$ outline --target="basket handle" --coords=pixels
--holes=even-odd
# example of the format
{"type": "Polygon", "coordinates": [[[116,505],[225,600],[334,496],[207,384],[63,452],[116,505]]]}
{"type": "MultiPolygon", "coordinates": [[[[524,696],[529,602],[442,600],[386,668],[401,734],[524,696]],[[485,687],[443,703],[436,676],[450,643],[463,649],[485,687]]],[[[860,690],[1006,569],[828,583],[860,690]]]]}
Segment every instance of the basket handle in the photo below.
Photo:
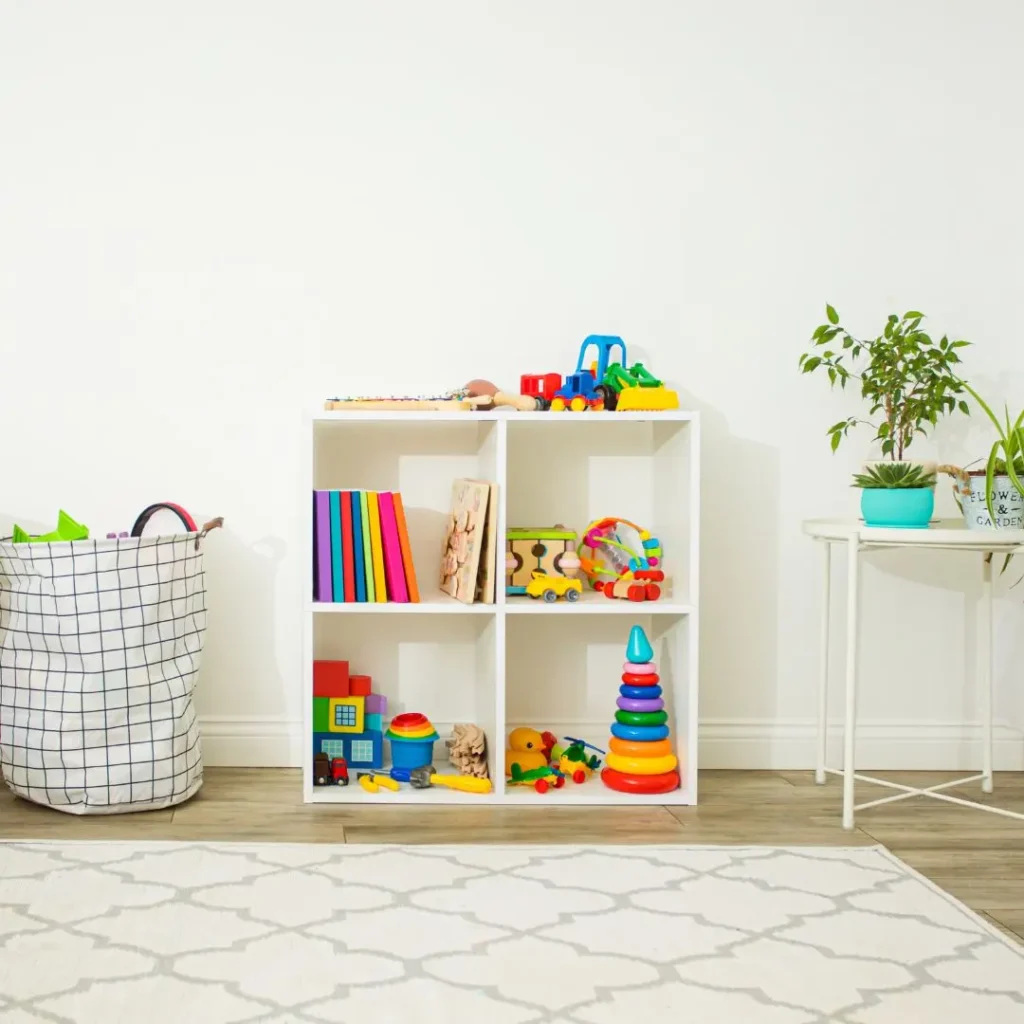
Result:
{"type": "Polygon", "coordinates": [[[223,516],[218,516],[204,524],[197,536],[195,542],[195,549],[199,551],[200,542],[211,530],[223,527],[223,516]]]}
{"type": "Polygon", "coordinates": [[[181,521],[186,530],[190,533],[197,533],[195,547],[198,551],[200,542],[210,531],[223,525],[223,517],[217,517],[204,524],[200,530],[191,515],[180,505],[170,502],[158,502],[147,507],[140,513],[133,526],[130,535],[135,538],[140,537],[149,521],[158,510],[165,510],[173,512],[181,521]]]}

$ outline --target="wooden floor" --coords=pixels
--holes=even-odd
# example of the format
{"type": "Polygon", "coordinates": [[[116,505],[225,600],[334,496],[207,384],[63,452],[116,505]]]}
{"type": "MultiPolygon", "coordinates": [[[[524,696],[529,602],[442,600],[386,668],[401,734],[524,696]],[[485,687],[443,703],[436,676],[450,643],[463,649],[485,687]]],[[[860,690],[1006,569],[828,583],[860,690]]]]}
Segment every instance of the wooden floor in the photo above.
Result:
{"type": "MultiPolygon", "coordinates": [[[[702,771],[698,808],[627,807],[443,808],[306,806],[301,801],[301,779],[298,770],[244,769],[207,769],[204,790],[190,802],[173,810],[123,816],[76,818],[20,801],[0,786],[0,839],[95,839],[387,843],[652,843],[802,845],[885,845],[907,863],[1024,943],[1024,822],[920,798],[861,812],[856,831],[846,832],[840,827],[840,781],[832,777],[824,787],[815,786],[811,772],[702,771]]],[[[984,799],[976,786],[948,793],[983,800],[1024,813],[1024,774],[999,774],[994,795],[984,799]]],[[[950,777],[939,773],[888,773],[887,778],[929,786],[950,777]]],[[[873,799],[883,791],[865,786],[858,789],[858,800],[873,799]]]]}

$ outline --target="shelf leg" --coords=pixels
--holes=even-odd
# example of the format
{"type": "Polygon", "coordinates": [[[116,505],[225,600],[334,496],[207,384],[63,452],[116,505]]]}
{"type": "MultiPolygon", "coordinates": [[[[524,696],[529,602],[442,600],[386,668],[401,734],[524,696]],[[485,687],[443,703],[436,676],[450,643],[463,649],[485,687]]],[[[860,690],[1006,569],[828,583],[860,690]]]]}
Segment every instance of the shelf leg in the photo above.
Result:
{"type": "Polygon", "coordinates": [[[983,588],[979,607],[977,647],[983,746],[983,768],[982,791],[991,794],[994,788],[993,775],[992,656],[993,634],[992,624],[993,610],[993,555],[987,553],[983,558],[983,588]]]}
{"type": "Polygon", "coordinates": [[[819,684],[818,693],[817,751],[815,780],[818,785],[824,784],[826,780],[828,706],[828,680],[830,653],[830,640],[831,542],[825,540],[822,545],[824,554],[824,571],[822,599],[819,684]]]}
{"type": "Polygon", "coordinates": [[[855,534],[848,539],[848,555],[846,655],[846,694],[844,727],[843,828],[849,830],[854,829],[854,764],[856,721],[857,655],[859,637],[860,551],[859,534],[855,534]]]}

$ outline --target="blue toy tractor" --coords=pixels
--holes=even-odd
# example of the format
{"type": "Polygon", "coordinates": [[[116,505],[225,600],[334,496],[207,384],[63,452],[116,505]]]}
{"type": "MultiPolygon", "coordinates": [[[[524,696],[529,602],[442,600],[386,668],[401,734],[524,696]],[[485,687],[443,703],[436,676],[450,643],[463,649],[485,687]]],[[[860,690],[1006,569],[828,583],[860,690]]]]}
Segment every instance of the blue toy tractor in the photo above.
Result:
{"type": "Polygon", "coordinates": [[[563,386],[555,392],[551,405],[551,411],[583,411],[589,408],[599,409],[614,408],[615,392],[603,382],[611,359],[611,352],[617,347],[621,355],[620,363],[626,366],[626,350],[622,337],[614,336],[589,335],[582,344],[575,373],[566,376],[563,386]],[[591,345],[597,349],[597,357],[588,368],[585,364],[591,345]]]}

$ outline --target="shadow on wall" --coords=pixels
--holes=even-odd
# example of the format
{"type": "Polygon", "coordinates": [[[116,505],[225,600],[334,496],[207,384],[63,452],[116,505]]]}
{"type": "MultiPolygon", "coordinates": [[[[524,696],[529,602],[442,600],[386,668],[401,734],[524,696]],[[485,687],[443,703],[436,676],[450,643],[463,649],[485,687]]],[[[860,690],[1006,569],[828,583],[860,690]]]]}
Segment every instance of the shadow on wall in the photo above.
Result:
{"type": "Polygon", "coordinates": [[[702,427],[701,532],[701,680],[700,705],[702,722],[772,717],[775,713],[778,678],[778,637],[780,462],[776,448],[730,434],[726,417],[691,393],[680,392],[681,407],[700,411],[702,427]]]}
{"type": "MultiPolygon", "coordinates": [[[[206,574],[208,625],[197,694],[197,703],[201,717],[243,719],[273,713],[273,706],[262,709],[252,703],[256,694],[279,705],[286,686],[281,676],[275,644],[275,608],[276,578],[287,556],[287,545],[281,538],[267,537],[246,546],[228,527],[212,532],[204,541],[204,568],[206,574]]],[[[295,625],[299,629],[299,618],[296,614],[295,625]]]]}

